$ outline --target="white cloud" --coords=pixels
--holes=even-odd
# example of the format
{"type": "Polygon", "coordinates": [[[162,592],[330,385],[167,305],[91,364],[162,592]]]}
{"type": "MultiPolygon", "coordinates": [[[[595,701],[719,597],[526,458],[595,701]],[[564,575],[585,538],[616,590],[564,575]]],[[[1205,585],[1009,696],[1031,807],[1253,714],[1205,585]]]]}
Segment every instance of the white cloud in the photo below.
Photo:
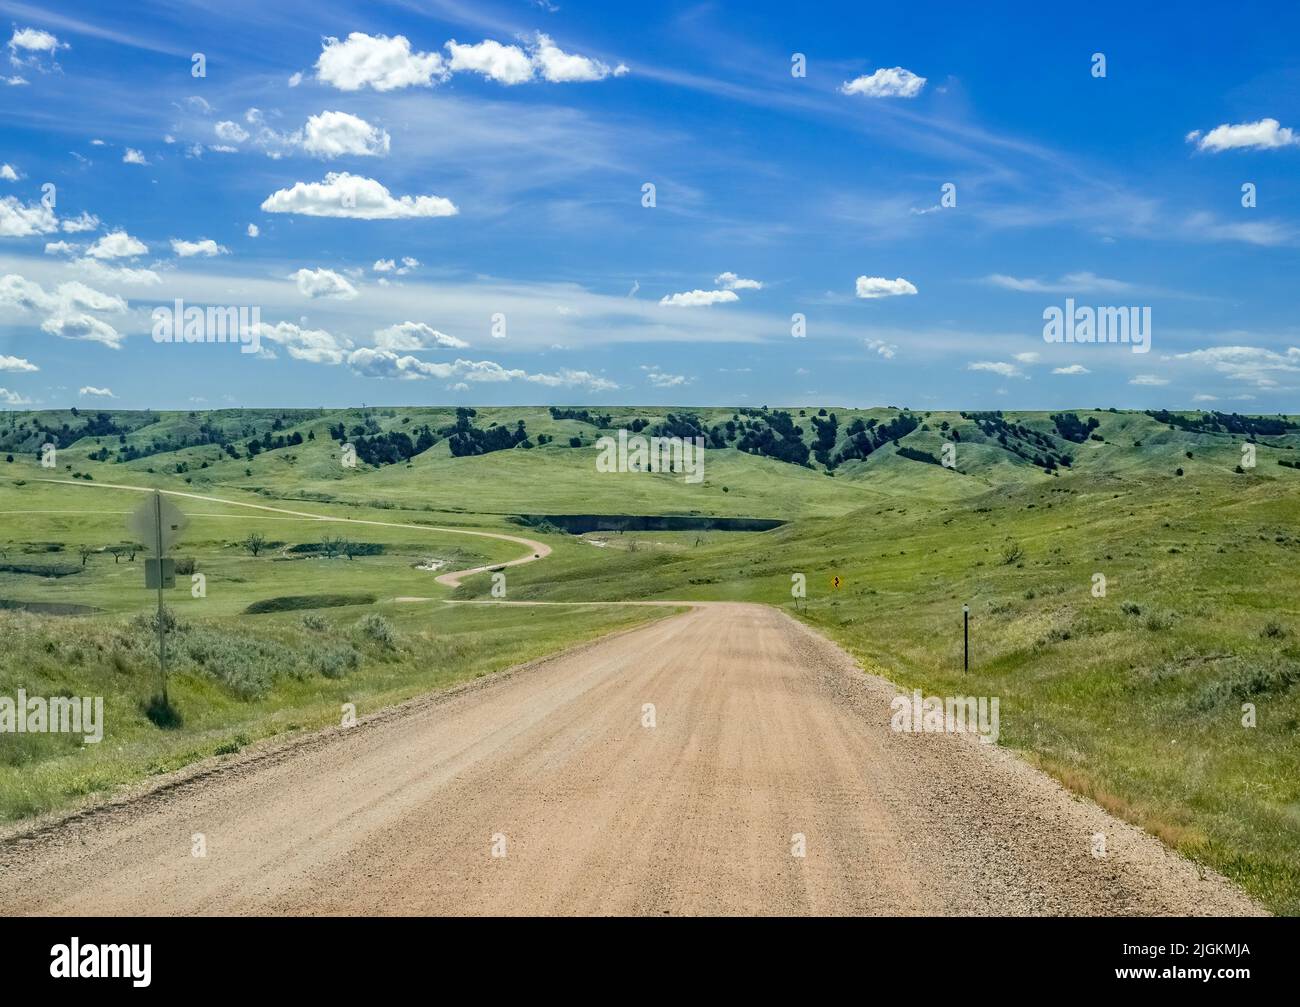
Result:
{"type": "Polygon", "coordinates": [[[1200,402],[1213,402],[1218,401],[1218,397],[1210,394],[1200,393],[1193,396],[1193,401],[1200,402]]]}
{"type": "Polygon", "coordinates": [[[324,268],[312,270],[301,268],[290,277],[295,279],[299,291],[305,296],[313,299],[320,298],[328,298],[344,300],[351,300],[359,296],[358,291],[345,277],[334,271],[324,268]]]}
{"type": "Polygon", "coordinates": [[[273,213],[292,213],[310,216],[364,219],[394,219],[450,216],[460,212],[450,200],[439,196],[392,196],[388,189],[374,179],[343,173],[328,173],[323,181],[318,183],[296,182],[290,189],[277,190],[261,204],[262,211],[273,213]]]}
{"type": "Polygon", "coordinates": [[[714,281],[715,285],[721,288],[730,290],[751,289],[757,290],[762,289],[763,285],[761,281],[743,278],[734,273],[727,271],[717,276],[714,281]]]}
{"type": "Polygon", "coordinates": [[[11,86],[23,86],[29,83],[25,78],[17,75],[0,77],[0,81],[11,86]]]}
{"type": "Polygon", "coordinates": [[[1022,364],[1033,364],[1038,363],[1041,357],[1040,352],[1032,351],[1013,354],[1013,359],[1022,364]]]}
{"type": "Polygon", "coordinates": [[[1144,374],[1140,374],[1130,379],[1128,383],[1135,386],[1164,386],[1170,383],[1168,379],[1162,378],[1154,375],[1144,374]]]}
{"type": "Polygon", "coordinates": [[[589,372],[564,369],[554,373],[530,373],[520,369],[508,369],[493,361],[472,361],[458,358],[454,363],[425,362],[411,355],[402,356],[392,350],[363,347],[348,354],[347,363],[356,373],[367,377],[405,380],[458,378],[465,382],[490,383],[521,381],[552,387],[581,387],[591,390],[612,390],[618,387],[615,383],[589,372]]]}
{"type": "Polygon", "coordinates": [[[264,322],[258,325],[260,339],[269,340],[284,347],[291,357],[308,362],[335,365],[341,364],[347,358],[347,351],[353,344],[345,337],[337,337],[324,330],[306,329],[292,323],[282,322],[272,326],[264,322]]]}
{"type": "Polygon", "coordinates": [[[445,46],[451,55],[449,66],[452,71],[472,71],[503,84],[512,85],[530,81],[534,75],[534,66],[529,56],[518,46],[502,44],[493,40],[486,40],[477,44],[461,44],[452,39],[445,46]]]}
{"type": "Polygon", "coordinates": [[[382,259],[376,260],[372,267],[372,271],[383,273],[392,273],[399,276],[405,276],[420,265],[420,261],[410,256],[406,256],[401,259],[400,267],[395,259],[382,259]]]}
{"type": "Polygon", "coordinates": [[[1013,364],[1007,362],[979,361],[967,364],[967,370],[993,373],[1008,378],[1015,378],[1024,377],[1023,373],[1013,364]]]}
{"type": "Polygon", "coordinates": [[[24,358],[0,354],[0,371],[28,373],[38,371],[39,367],[24,358]]]}
{"type": "Polygon", "coordinates": [[[14,196],[0,197],[0,237],[25,237],[48,233],[58,229],[56,214],[42,203],[23,204],[14,196]]]}
{"type": "Polygon", "coordinates": [[[1235,149],[1273,149],[1300,144],[1300,139],[1290,127],[1280,127],[1278,120],[1271,118],[1264,118],[1255,122],[1236,124],[1221,124],[1202,136],[1199,130],[1187,134],[1186,140],[1196,144],[1199,150],[1217,152],[1235,149]]]}
{"type": "Polygon", "coordinates": [[[441,363],[428,363],[410,355],[402,356],[388,349],[375,349],[364,347],[351,352],[347,359],[348,365],[357,373],[365,377],[413,380],[432,377],[446,379],[454,374],[453,365],[441,363]]]}
{"type": "Polygon", "coordinates": [[[68,48],[67,44],[59,42],[56,36],[46,31],[32,28],[16,29],[7,45],[14,55],[20,49],[27,52],[52,54],[61,48],[68,48]]]}
{"type": "Polygon", "coordinates": [[[10,181],[18,181],[20,176],[16,169],[8,163],[0,164],[0,179],[10,181]]]}
{"type": "Polygon", "coordinates": [[[459,338],[445,334],[423,323],[407,321],[374,331],[376,347],[392,351],[413,351],[438,348],[466,349],[470,344],[459,338]]]}
{"type": "Polygon", "coordinates": [[[74,218],[65,218],[61,223],[62,230],[67,233],[79,233],[96,230],[100,225],[100,221],[98,217],[87,212],[83,211],[80,215],[74,218]]]}
{"type": "Polygon", "coordinates": [[[343,43],[333,37],[325,37],[322,52],[315,66],[318,79],[343,91],[354,91],[369,87],[382,92],[413,86],[431,86],[433,81],[446,79],[447,71],[441,54],[412,52],[409,40],[403,36],[369,35],[353,31],[343,43]]]}
{"type": "Polygon", "coordinates": [[[142,152],[136,149],[127,147],[122,158],[123,163],[142,165],[147,165],[149,163],[142,152]]]}
{"type": "Polygon", "coordinates": [[[106,234],[91,245],[86,254],[89,258],[98,259],[132,258],[147,253],[148,249],[146,245],[126,232],[119,230],[106,234]]]}
{"type": "Polygon", "coordinates": [[[304,75],[300,72],[295,72],[288,80],[288,86],[291,88],[297,88],[301,83],[304,75]]]}
{"type": "Polygon", "coordinates": [[[1078,364],[1073,364],[1068,366],[1058,367],[1053,369],[1052,373],[1060,375],[1082,375],[1092,373],[1085,367],[1078,364]]]}
{"type": "Polygon", "coordinates": [[[1176,359],[1204,365],[1232,380],[1245,382],[1264,389],[1277,387],[1279,376],[1300,374],[1300,347],[1289,347],[1283,352],[1257,347],[1237,345],[1207,348],[1174,355],[1176,359]]]}
{"type": "Polygon", "coordinates": [[[174,253],[179,257],[185,258],[198,256],[211,257],[229,253],[229,249],[211,239],[204,239],[190,241],[182,239],[171,239],[170,243],[174,253]]]}
{"type": "Polygon", "coordinates": [[[878,339],[868,339],[864,342],[868,348],[873,350],[880,356],[885,359],[893,359],[897,353],[898,346],[878,339]]]}
{"type": "Polygon", "coordinates": [[[662,305],[686,307],[691,306],[707,306],[719,303],[727,303],[739,301],[738,295],[729,290],[715,290],[709,291],[696,289],[692,291],[663,296],[659,303],[662,305]]]}
{"type": "Polygon", "coordinates": [[[533,48],[533,62],[541,76],[551,82],[575,82],[600,80],[610,75],[620,76],[628,72],[626,66],[620,65],[612,69],[603,62],[578,55],[566,53],[559,49],[545,33],[537,32],[533,48]]]}
{"type": "Polygon", "coordinates": [[[673,374],[662,371],[658,365],[642,365],[641,370],[646,372],[647,380],[653,387],[662,388],[679,387],[690,383],[691,379],[683,375],[673,374]]]}
{"type": "Polygon", "coordinates": [[[44,247],[44,253],[48,255],[75,255],[79,248],[78,245],[64,241],[47,242],[44,247]]]}
{"type": "Polygon", "coordinates": [[[331,159],[342,155],[375,156],[387,155],[390,148],[390,137],[386,130],[378,128],[351,114],[338,111],[325,111],[309,118],[304,129],[302,144],[304,150],[317,156],[331,159]]]}
{"type": "Polygon", "coordinates": [[[869,75],[860,76],[849,82],[845,82],[839,90],[846,95],[859,94],[869,97],[897,97],[912,98],[919,94],[928,80],[900,67],[881,68],[869,75]]]}
{"type": "Polygon", "coordinates": [[[46,319],[41,326],[42,331],[58,337],[73,340],[99,342],[113,349],[120,349],[123,336],[109,323],[83,312],[58,313],[46,319]]]}
{"type": "Polygon", "coordinates": [[[872,299],[890,296],[911,295],[917,294],[917,288],[909,281],[901,277],[891,280],[881,277],[859,276],[856,281],[856,294],[857,298],[872,299]]]}
{"type": "Polygon", "coordinates": [[[255,238],[259,237],[260,231],[258,225],[251,223],[247,225],[246,233],[248,237],[255,238]]]}
{"type": "Polygon", "coordinates": [[[112,282],[133,285],[155,285],[162,282],[160,275],[153,270],[111,266],[96,259],[84,258],[76,261],[75,266],[101,282],[112,282]]]}
{"type": "Polygon", "coordinates": [[[79,389],[79,395],[84,396],[111,398],[117,398],[109,387],[101,388],[93,386],[84,386],[79,389]]]}
{"type": "Polygon", "coordinates": [[[1124,281],[1102,277],[1087,271],[1067,274],[1055,281],[1045,281],[1034,278],[1019,278],[1001,274],[992,274],[984,278],[985,283],[1005,289],[1022,292],[1079,294],[1096,292],[1113,293],[1133,292],[1137,289],[1135,285],[1124,281]]]}
{"type": "Polygon", "coordinates": [[[249,138],[250,133],[237,123],[230,120],[218,121],[214,126],[214,132],[218,139],[227,144],[240,144],[249,138]]]}

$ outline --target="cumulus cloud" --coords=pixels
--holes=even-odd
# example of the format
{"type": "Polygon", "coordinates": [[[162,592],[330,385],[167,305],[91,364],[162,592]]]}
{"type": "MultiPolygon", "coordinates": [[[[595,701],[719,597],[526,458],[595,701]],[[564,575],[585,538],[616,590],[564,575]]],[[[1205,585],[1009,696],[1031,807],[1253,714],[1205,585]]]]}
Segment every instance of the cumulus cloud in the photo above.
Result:
{"type": "Polygon", "coordinates": [[[62,43],[52,34],[46,31],[29,27],[15,29],[8,45],[12,56],[16,56],[20,52],[53,54],[61,48],[68,48],[67,43],[62,43]]]}
{"type": "Polygon", "coordinates": [[[91,258],[100,260],[122,258],[131,258],[147,253],[148,249],[145,244],[121,229],[109,233],[100,238],[87,249],[86,255],[91,258]]]}
{"type": "Polygon", "coordinates": [[[56,242],[47,242],[44,247],[44,253],[48,255],[75,255],[79,248],[78,245],[65,241],[58,241],[56,242]]]}
{"type": "Polygon", "coordinates": [[[216,137],[227,144],[240,144],[249,138],[249,132],[236,122],[229,120],[217,122],[213,127],[216,137]]]}
{"type": "Polygon", "coordinates": [[[878,339],[869,339],[864,342],[868,348],[873,350],[880,356],[885,359],[894,359],[898,348],[897,344],[890,344],[878,339]]]}
{"type": "Polygon", "coordinates": [[[174,253],[179,257],[185,258],[198,256],[211,257],[229,253],[229,249],[211,239],[204,239],[190,241],[182,239],[171,239],[170,243],[174,253]]]}
{"type": "Polygon", "coordinates": [[[471,345],[463,340],[436,330],[424,323],[406,321],[374,331],[376,347],[392,351],[411,351],[440,348],[464,349],[471,345]]]}
{"type": "Polygon", "coordinates": [[[492,383],[520,381],[551,387],[579,387],[597,391],[617,389],[617,384],[591,372],[564,369],[554,373],[530,373],[521,369],[509,369],[493,361],[474,361],[459,359],[451,363],[426,362],[410,355],[401,355],[389,349],[375,348],[359,348],[348,355],[347,363],[356,373],[367,377],[403,380],[436,379],[456,379],[468,389],[468,383],[492,383]]]}
{"type": "Polygon", "coordinates": [[[84,211],[79,216],[72,218],[66,218],[61,223],[62,230],[67,233],[78,233],[96,230],[101,225],[98,217],[84,211]]]}
{"type": "Polygon", "coordinates": [[[358,291],[345,277],[334,271],[324,268],[312,270],[301,268],[290,277],[296,281],[298,289],[304,296],[314,299],[323,298],[350,300],[359,296],[358,291]]]}
{"type": "Polygon", "coordinates": [[[533,60],[518,46],[502,44],[491,39],[475,44],[460,44],[454,39],[447,42],[445,47],[451,55],[449,66],[452,71],[471,71],[506,85],[514,85],[530,81],[534,75],[533,60]]]}
{"type": "Polygon", "coordinates": [[[859,276],[856,281],[856,297],[866,299],[873,299],[891,296],[914,295],[918,293],[917,288],[909,281],[900,277],[892,280],[882,277],[859,276]]]}
{"type": "Polygon", "coordinates": [[[303,131],[302,146],[307,153],[329,159],[345,155],[370,156],[382,156],[388,154],[390,147],[390,137],[386,130],[378,128],[351,114],[339,111],[325,111],[309,117],[303,131]]]}
{"type": "Polygon", "coordinates": [[[628,72],[628,68],[621,64],[613,68],[600,61],[579,55],[567,53],[558,48],[547,34],[537,32],[533,47],[533,61],[538,73],[546,80],[552,82],[579,82],[601,80],[611,75],[620,76],[628,72]]]}
{"type": "Polygon", "coordinates": [[[258,225],[251,223],[247,225],[246,233],[249,238],[256,238],[259,236],[260,232],[258,225]]]}
{"type": "Polygon", "coordinates": [[[126,303],[118,296],[104,293],[77,281],[67,282],[50,291],[18,274],[8,274],[0,278],[0,314],[12,311],[45,315],[40,327],[45,333],[65,339],[98,342],[115,349],[120,349],[123,336],[108,322],[88,313],[92,311],[104,313],[123,313],[126,309],[126,303]]]}
{"type": "Polygon", "coordinates": [[[763,288],[763,283],[756,280],[743,278],[730,271],[722,273],[715,278],[714,282],[717,287],[730,290],[751,289],[757,290],[763,288]]]}
{"type": "Polygon", "coordinates": [[[26,237],[49,233],[58,229],[58,221],[52,210],[40,202],[28,204],[21,203],[15,196],[0,197],[0,237],[26,237]]]}
{"type": "Polygon", "coordinates": [[[1300,139],[1291,128],[1281,127],[1278,119],[1264,118],[1255,122],[1236,124],[1221,124],[1203,135],[1197,130],[1186,135],[1187,142],[1193,143],[1202,151],[1219,152],[1236,149],[1274,149],[1300,144],[1300,139]]]}
{"type": "Polygon", "coordinates": [[[335,365],[341,364],[347,357],[347,352],[353,344],[345,337],[337,337],[325,330],[304,328],[292,323],[281,322],[273,326],[266,323],[259,323],[257,330],[261,339],[271,341],[284,347],[291,357],[308,362],[335,365]]]}
{"type": "Polygon", "coordinates": [[[901,67],[881,68],[869,75],[860,76],[849,82],[845,82],[841,87],[841,92],[847,95],[859,94],[868,97],[897,97],[912,98],[918,95],[926,84],[927,79],[901,67]]]}
{"type": "Polygon", "coordinates": [[[993,373],[1008,378],[1019,378],[1024,376],[1018,367],[1008,362],[978,361],[967,364],[967,370],[993,373]]]}
{"type": "Polygon", "coordinates": [[[111,389],[106,387],[102,388],[87,385],[89,386],[82,386],[79,390],[79,395],[84,396],[110,398],[116,398],[111,389]]]}
{"type": "Polygon", "coordinates": [[[26,373],[39,371],[39,367],[24,358],[0,354],[0,371],[4,371],[18,373],[26,373]]]}
{"type": "Polygon", "coordinates": [[[18,181],[20,176],[17,170],[9,163],[0,164],[0,180],[13,181],[18,181]]]}
{"type": "Polygon", "coordinates": [[[1206,366],[1230,380],[1246,382],[1262,389],[1277,388],[1279,377],[1284,376],[1291,380],[1295,380],[1292,376],[1300,373],[1300,347],[1290,347],[1281,352],[1259,347],[1235,345],[1208,348],[1175,355],[1175,359],[1206,366]]]}
{"type": "Polygon", "coordinates": [[[411,256],[406,256],[401,259],[401,265],[394,259],[382,259],[376,260],[372,267],[373,271],[381,273],[391,273],[398,276],[405,276],[420,265],[420,261],[411,256]]]}
{"type": "Polygon", "coordinates": [[[448,74],[443,58],[439,53],[422,53],[413,51],[409,40],[403,36],[369,35],[354,31],[342,42],[333,37],[325,37],[322,52],[315,65],[318,79],[343,91],[355,91],[368,87],[381,92],[415,86],[431,86],[433,82],[445,80],[448,74]]]}
{"type": "Polygon", "coordinates": [[[735,302],[739,300],[738,295],[730,290],[703,290],[698,289],[687,292],[677,293],[665,296],[658,302],[662,305],[685,307],[692,306],[709,306],[714,304],[735,302]]]}
{"type": "Polygon", "coordinates": [[[690,383],[691,379],[684,375],[672,374],[664,371],[657,365],[642,365],[641,370],[646,372],[647,382],[657,388],[664,388],[679,387],[690,383]]]}
{"type": "Polygon", "coordinates": [[[1143,374],[1139,374],[1128,381],[1129,385],[1142,386],[1163,386],[1169,384],[1169,380],[1155,375],[1143,374]]]}
{"type": "Polygon", "coordinates": [[[261,204],[262,211],[272,213],[292,213],[310,216],[364,219],[394,219],[451,216],[460,212],[450,200],[439,196],[409,196],[394,197],[384,185],[372,179],[343,172],[331,172],[319,183],[298,182],[289,188],[276,191],[261,204]]]}
{"type": "Polygon", "coordinates": [[[142,152],[136,149],[127,147],[122,158],[123,163],[142,165],[147,165],[149,163],[142,152]]]}
{"type": "Polygon", "coordinates": [[[1078,364],[1073,364],[1068,366],[1058,367],[1053,369],[1052,373],[1060,375],[1083,375],[1091,373],[1086,367],[1078,364]]]}

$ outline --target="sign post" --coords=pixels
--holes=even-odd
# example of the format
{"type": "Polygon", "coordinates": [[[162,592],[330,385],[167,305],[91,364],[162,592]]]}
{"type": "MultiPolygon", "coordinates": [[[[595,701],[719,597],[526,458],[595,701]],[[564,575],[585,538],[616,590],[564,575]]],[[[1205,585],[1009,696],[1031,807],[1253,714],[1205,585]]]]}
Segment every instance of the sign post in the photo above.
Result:
{"type": "Polygon", "coordinates": [[[969,604],[963,604],[964,651],[964,663],[963,668],[964,672],[968,672],[969,668],[969,604]]]}
{"type": "Polygon", "coordinates": [[[175,561],[165,557],[165,553],[175,542],[186,521],[182,513],[155,489],[153,496],[128,517],[127,527],[153,555],[147,558],[145,566],[146,589],[157,588],[157,613],[161,693],[164,704],[168,703],[165,663],[165,622],[163,588],[175,587],[175,561]]]}

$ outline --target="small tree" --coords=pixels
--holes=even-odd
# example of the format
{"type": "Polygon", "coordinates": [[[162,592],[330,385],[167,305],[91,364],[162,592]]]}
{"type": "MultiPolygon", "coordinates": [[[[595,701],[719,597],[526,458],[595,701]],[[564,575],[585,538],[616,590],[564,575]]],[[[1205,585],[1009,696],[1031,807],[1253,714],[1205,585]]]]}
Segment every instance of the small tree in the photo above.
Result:
{"type": "Polygon", "coordinates": [[[322,540],[322,548],[324,553],[327,558],[334,558],[347,547],[347,540],[340,536],[325,536],[322,540]]]}
{"type": "Polygon", "coordinates": [[[243,547],[255,558],[259,556],[266,544],[265,536],[259,532],[250,532],[248,536],[242,542],[243,547]]]}
{"type": "Polygon", "coordinates": [[[93,555],[96,550],[92,547],[88,545],[82,545],[78,547],[78,552],[81,559],[82,566],[85,567],[90,556],[93,555]]]}

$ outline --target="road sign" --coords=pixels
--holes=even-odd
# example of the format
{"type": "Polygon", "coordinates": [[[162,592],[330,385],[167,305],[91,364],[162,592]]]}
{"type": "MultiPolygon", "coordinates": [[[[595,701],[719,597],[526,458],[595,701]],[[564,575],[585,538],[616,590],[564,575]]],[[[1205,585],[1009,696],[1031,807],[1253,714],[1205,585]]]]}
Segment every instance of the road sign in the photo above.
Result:
{"type": "Polygon", "coordinates": [[[843,582],[842,578],[836,574],[832,579],[832,587],[837,590],[842,586],[843,582]]]}
{"type": "Polygon", "coordinates": [[[149,558],[145,560],[146,588],[151,589],[174,588],[176,585],[175,562],[173,558],[149,558]]]}
{"type": "Polygon", "coordinates": [[[167,551],[177,541],[180,531],[187,525],[187,520],[177,507],[160,494],[154,493],[128,517],[127,527],[144,546],[148,553],[156,557],[167,551]]]}
{"type": "Polygon", "coordinates": [[[157,490],[127,518],[127,527],[142,543],[149,557],[145,562],[146,588],[157,590],[157,623],[159,642],[159,664],[163,704],[168,705],[167,690],[164,607],[162,589],[175,587],[175,559],[165,558],[165,553],[176,541],[187,522],[185,516],[157,490]]]}

